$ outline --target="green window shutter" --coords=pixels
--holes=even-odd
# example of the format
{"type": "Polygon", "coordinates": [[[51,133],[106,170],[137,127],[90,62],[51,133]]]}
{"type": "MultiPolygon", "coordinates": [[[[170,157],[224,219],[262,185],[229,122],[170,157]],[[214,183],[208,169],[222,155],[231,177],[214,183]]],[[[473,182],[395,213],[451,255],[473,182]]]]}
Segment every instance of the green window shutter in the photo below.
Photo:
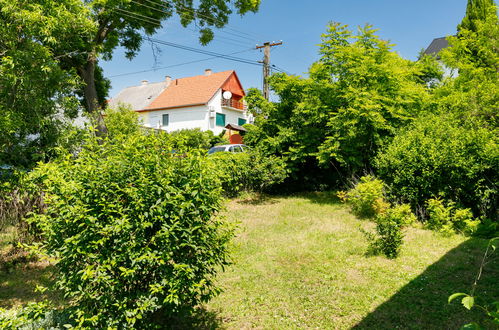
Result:
{"type": "Polygon", "coordinates": [[[246,119],[240,118],[238,118],[238,125],[241,126],[245,124],[246,124],[246,119]]]}
{"type": "Polygon", "coordinates": [[[221,126],[225,127],[226,123],[225,125],[225,114],[219,113],[217,113],[216,116],[216,124],[217,126],[221,126]]]}
{"type": "Polygon", "coordinates": [[[169,115],[167,114],[163,114],[162,117],[162,126],[168,126],[169,124],[169,115]]]}

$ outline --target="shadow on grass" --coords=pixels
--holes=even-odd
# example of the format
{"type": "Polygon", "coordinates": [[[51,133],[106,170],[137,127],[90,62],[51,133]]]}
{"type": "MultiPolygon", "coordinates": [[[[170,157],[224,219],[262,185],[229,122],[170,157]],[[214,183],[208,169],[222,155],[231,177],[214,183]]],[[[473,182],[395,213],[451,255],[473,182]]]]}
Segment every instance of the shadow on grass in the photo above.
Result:
{"type": "Polygon", "coordinates": [[[300,197],[308,199],[311,202],[315,204],[324,205],[336,205],[341,204],[341,202],[337,195],[337,191],[326,191],[324,192],[312,192],[300,193],[293,196],[298,197],[300,197]]]}
{"type": "Polygon", "coordinates": [[[241,198],[236,202],[243,205],[269,205],[276,204],[277,202],[276,196],[272,196],[264,194],[251,194],[251,195],[244,197],[241,198]]]}
{"type": "Polygon", "coordinates": [[[200,330],[223,329],[225,328],[222,325],[223,321],[216,312],[209,311],[202,307],[198,307],[193,311],[189,313],[183,314],[178,315],[170,318],[164,319],[160,313],[153,317],[154,323],[160,325],[161,329],[180,330],[189,330],[187,329],[200,330]]]}
{"type": "MultiPolygon", "coordinates": [[[[430,266],[420,275],[401,289],[387,301],[379,306],[354,327],[354,329],[459,329],[462,325],[472,322],[482,323],[488,329],[496,329],[492,324],[488,324],[483,315],[477,307],[468,312],[460,303],[460,298],[448,305],[448,297],[452,294],[458,292],[469,293],[479,268],[487,244],[487,240],[477,239],[470,239],[447,253],[438,261],[430,266]]],[[[499,300],[499,260],[496,258],[491,260],[484,268],[482,276],[476,289],[476,295],[481,299],[476,303],[488,303],[499,300]]]]}
{"type": "Polygon", "coordinates": [[[60,302],[60,298],[54,293],[49,293],[50,289],[44,293],[39,292],[35,292],[36,286],[50,286],[54,281],[53,277],[54,267],[45,262],[37,261],[32,261],[24,264],[16,265],[16,267],[6,270],[0,271],[0,308],[5,308],[9,309],[13,307],[23,305],[29,302],[40,301],[46,299],[53,301],[56,305],[60,302]]]}

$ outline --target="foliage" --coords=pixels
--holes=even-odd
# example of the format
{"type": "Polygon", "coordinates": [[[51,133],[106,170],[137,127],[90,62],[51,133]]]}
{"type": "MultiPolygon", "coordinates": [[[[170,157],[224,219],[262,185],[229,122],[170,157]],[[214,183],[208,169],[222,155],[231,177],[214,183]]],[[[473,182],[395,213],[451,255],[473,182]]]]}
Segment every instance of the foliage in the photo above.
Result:
{"type": "MultiPolygon", "coordinates": [[[[482,275],[483,270],[486,263],[490,261],[492,255],[496,250],[499,243],[499,236],[490,240],[487,246],[484,256],[483,256],[479,271],[473,284],[472,289],[470,294],[462,293],[455,293],[448,297],[448,302],[449,304],[454,300],[459,297],[464,297],[461,299],[461,303],[466,309],[470,310],[474,307],[477,307],[482,310],[489,319],[491,323],[495,326],[499,326],[499,301],[495,301],[490,304],[490,306],[482,306],[476,303],[479,298],[475,296],[475,292],[479,281],[482,275]]],[[[463,329],[483,329],[480,325],[474,322],[462,326],[463,329]]]]}
{"type": "Polygon", "coordinates": [[[127,136],[141,133],[140,132],[139,117],[137,113],[130,108],[130,106],[124,104],[120,104],[115,108],[106,108],[104,120],[107,130],[109,139],[115,139],[119,136],[127,136]]]}
{"type": "Polygon", "coordinates": [[[370,175],[359,178],[359,182],[350,190],[347,192],[339,192],[339,198],[348,203],[351,206],[353,213],[360,217],[372,218],[379,214],[384,212],[384,210],[390,205],[384,200],[385,196],[384,189],[385,185],[382,181],[370,175]]]}
{"type": "Polygon", "coordinates": [[[53,155],[51,150],[60,143],[61,136],[68,125],[67,118],[75,117],[78,109],[78,102],[73,91],[80,86],[75,72],[61,69],[60,64],[63,55],[54,58],[54,50],[71,37],[87,34],[94,27],[83,19],[85,11],[80,0],[47,1],[0,0],[0,113],[0,164],[5,163],[29,168],[35,163],[53,155]]]}
{"type": "Polygon", "coordinates": [[[497,82],[499,78],[499,20],[497,16],[497,7],[493,6],[487,8],[487,13],[483,19],[474,21],[475,29],[462,29],[457,36],[448,37],[450,46],[440,53],[442,60],[447,67],[457,70],[459,74],[456,78],[447,80],[443,86],[435,91],[436,100],[441,113],[456,113],[465,121],[474,121],[478,118],[484,121],[482,125],[492,129],[497,128],[497,105],[499,101],[499,86],[497,82]]]}
{"type": "Polygon", "coordinates": [[[213,171],[217,173],[221,181],[224,192],[227,196],[234,196],[243,191],[248,191],[263,192],[282,182],[287,176],[287,172],[284,161],[280,158],[273,156],[264,156],[259,150],[252,150],[242,153],[219,152],[209,156],[212,166],[213,171]]]}
{"type": "Polygon", "coordinates": [[[382,253],[387,257],[392,259],[397,257],[399,255],[403,240],[404,235],[403,230],[406,226],[410,225],[416,221],[416,218],[408,204],[403,204],[390,207],[388,207],[377,214],[375,219],[376,225],[375,234],[367,231],[361,230],[369,242],[369,250],[375,254],[382,253]]]}
{"type": "Polygon", "coordinates": [[[58,279],[57,286],[73,304],[69,311],[76,325],[93,328],[110,327],[153,327],[153,321],[193,307],[208,300],[218,292],[213,279],[219,269],[228,263],[227,245],[232,236],[232,229],[221,219],[214,217],[221,208],[221,192],[219,180],[212,171],[205,156],[197,153],[180,156],[170,153],[171,147],[164,135],[131,135],[120,144],[107,140],[89,140],[76,158],[69,155],[51,163],[41,164],[30,176],[45,194],[46,211],[35,215],[29,220],[43,232],[44,250],[50,255],[57,256],[58,279]]]}
{"type": "Polygon", "coordinates": [[[173,146],[175,150],[184,151],[195,149],[207,149],[214,146],[218,144],[227,144],[230,142],[222,134],[216,135],[210,130],[206,131],[202,131],[196,128],[197,129],[184,129],[176,131],[169,133],[173,146]]]}
{"type": "Polygon", "coordinates": [[[309,71],[309,78],[276,74],[269,79],[270,85],[280,102],[267,102],[256,90],[251,90],[246,97],[250,109],[256,117],[255,126],[244,137],[249,145],[258,145],[268,153],[283,156],[296,183],[303,184],[304,178],[311,173],[319,181],[328,182],[327,178],[336,183],[343,178],[371,169],[371,161],[378,151],[381,145],[392,138],[397,128],[405,125],[426,108],[429,98],[427,82],[438,70],[428,68],[436,62],[430,58],[423,62],[413,62],[403,59],[396,53],[392,51],[389,43],[380,39],[370,25],[360,29],[356,36],[344,25],[331,22],[322,38],[320,49],[321,59],[312,65],[309,71]]]}
{"type": "Polygon", "coordinates": [[[448,202],[446,206],[443,201],[439,199],[430,199],[425,203],[427,204],[428,218],[426,222],[426,226],[431,229],[440,231],[448,234],[456,232],[459,232],[463,234],[473,234],[477,229],[480,222],[479,220],[474,220],[473,215],[470,209],[464,209],[456,208],[454,202],[448,202]]]}
{"type": "Polygon", "coordinates": [[[382,253],[388,258],[393,259],[399,255],[404,235],[402,231],[402,224],[397,222],[396,219],[391,218],[388,212],[377,217],[376,224],[375,234],[362,230],[369,243],[369,248],[370,252],[375,254],[382,253]]]}
{"type": "Polygon", "coordinates": [[[39,322],[47,318],[51,312],[51,307],[49,302],[44,301],[42,302],[32,302],[28,304],[24,307],[15,313],[8,313],[4,310],[0,308],[0,328],[12,330],[17,329],[34,329],[33,325],[36,324],[39,326],[39,322]]]}
{"type": "Polygon", "coordinates": [[[374,233],[361,229],[361,231],[368,240],[370,252],[375,254],[382,253],[389,258],[396,258],[399,254],[401,246],[403,242],[403,228],[413,223],[417,220],[411,209],[410,205],[406,204],[401,204],[392,206],[386,199],[384,190],[385,186],[383,181],[373,176],[369,175],[360,178],[359,182],[351,189],[348,192],[340,191],[337,196],[344,202],[350,205],[353,212],[356,216],[374,219],[376,223],[376,228],[374,233]]]}
{"type": "Polygon", "coordinates": [[[458,31],[466,30],[475,31],[477,30],[477,22],[479,25],[481,21],[485,20],[489,12],[489,8],[495,6],[495,0],[468,0],[466,11],[466,14],[462,21],[458,26],[458,31]]]}
{"type": "Polygon", "coordinates": [[[493,220],[497,207],[497,191],[499,159],[498,136],[492,131],[472,121],[464,122],[458,120],[452,115],[428,115],[420,118],[412,125],[399,133],[378,157],[376,161],[379,176],[391,187],[391,191],[400,199],[411,204],[413,208],[423,207],[426,200],[438,196],[444,199],[454,201],[460,206],[471,209],[478,215],[489,215],[493,220]]]}
{"type": "Polygon", "coordinates": [[[403,59],[396,53],[390,50],[392,46],[387,42],[379,39],[375,34],[376,30],[369,26],[359,29],[359,34],[355,36],[344,26],[337,24],[331,24],[323,38],[320,51],[322,57],[319,63],[312,67],[311,74],[326,83],[332,84],[336,94],[333,100],[335,110],[327,120],[328,131],[325,141],[319,148],[318,157],[321,163],[336,161],[350,172],[354,173],[370,167],[372,159],[383,142],[395,134],[395,129],[405,125],[425,108],[428,101],[426,87],[418,78],[422,71],[417,64],[403,59]]]}

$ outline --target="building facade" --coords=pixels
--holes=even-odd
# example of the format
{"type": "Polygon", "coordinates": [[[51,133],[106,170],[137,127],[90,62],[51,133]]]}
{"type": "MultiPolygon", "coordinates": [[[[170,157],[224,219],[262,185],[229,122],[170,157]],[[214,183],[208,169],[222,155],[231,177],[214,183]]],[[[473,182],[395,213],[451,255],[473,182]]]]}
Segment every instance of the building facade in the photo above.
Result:
{"type": "Polygon", "coordinates": [[[121,103],[130,105],[134,111],[138,112],[143,126],[168,131],[198,128],[202,130],[210,130],[217,134],[223,132],[228,124],[237,125],[243,125],[249,120],[245,105],[242,99],[246,95],[235,71],[227,71],[214,73],[210,70],[206,70],[204,75],[175,79],[167,77],[164,82],[151,84],[144,82],[139,86],[126,88],[110,101],[110,106],[115,106],[121,103]]]}

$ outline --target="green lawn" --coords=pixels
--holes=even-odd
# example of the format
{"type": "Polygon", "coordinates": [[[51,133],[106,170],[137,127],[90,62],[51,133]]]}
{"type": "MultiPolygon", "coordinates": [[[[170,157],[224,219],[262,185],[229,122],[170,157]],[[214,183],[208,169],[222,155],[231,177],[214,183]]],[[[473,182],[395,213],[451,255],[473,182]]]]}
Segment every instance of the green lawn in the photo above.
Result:
{"type": "MultiPolygon", "coordinates": [[[[296,197],[271,198],[261,201],[230,201],[226,217],[241,224],[234,251],[234,264],[218,280],[225,291],[205,307],[208,311],[217,316],[218,326],[234,329],[247,328],[344,328],[386,329],[403,328],[426,329],[455,329],[467,322],[479,318],[479,314],[467,311],[456,302],[448,306],[447,299],[452,292],[469,292],[486,245],[486,240],[470,239],[461,236],[445,237],[430,231],[416,228],[408,228],[401,256],[393,261],[380,256],[366,256],[367,243],[358,229],[373,227],[372,223],[354,217],[345,205],[339,204],[332,194],[306,194],[296,197]]],[[[486,268],[478,290],[487,297],[499,297],[499,262],[494,262],[486,268]]]]}
{"type": "MultiPolygon", "coordinates": [[[[306,328],[329,329],[333,328],[386,329],[404,328],[425,329],[457,329],[460,325],[480,318],[480,313],[465,310],[457,301],[449,306],[446,299],[453,292],[469,292],[487,242],[479,239],[470,239],[460,236],[444,237],[436,233],[418,228],[408,228],[400,257],[393,261],[380,256],[366,256],[367,244],[359,228],[373,228],[373,223],[354,217],[345,205],[339,203],[333,194],[316,193],[289,197],[270,197],[262,199],[233,200],[228,203],[226,214],[227,220],[240,223],[233,251],[234,264],[219,276],[219,283],[225,291],[207,305],[191,323],[206,328],[246,329],[251,328],[289,329],[306,328]]],[[[41,262],[25,264],[8,273],[0,270],[0,308],[14,308],[31,300],[41,299],[44,295],[31,293],[34,287],[51,281],[52,270],[41,262]]],[[[499,297],[499,263],[497,259],[487,265],[477,291],[486,298],[499,297]]]]}

